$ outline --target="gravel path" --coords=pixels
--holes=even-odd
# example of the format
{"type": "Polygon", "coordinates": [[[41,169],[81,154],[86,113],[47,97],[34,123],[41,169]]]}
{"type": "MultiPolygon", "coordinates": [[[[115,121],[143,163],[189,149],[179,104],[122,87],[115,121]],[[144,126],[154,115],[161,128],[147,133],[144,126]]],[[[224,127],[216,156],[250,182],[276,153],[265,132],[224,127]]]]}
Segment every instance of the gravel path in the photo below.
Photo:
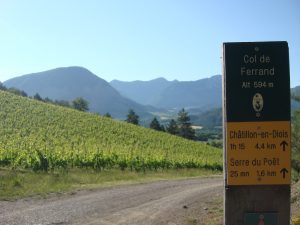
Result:
{"type": "Polygon", "coordinates": [[[223,182],[221,177],[170,181],[161,181],[152,183],[135,185],[130,185],[91,191],[82,191],[60,196],[56,196],[46,199],[24,199],[11,202],[7,201],[0,201],[0,225],[62,225],[67,224],[90,225],[164,225],[186,224],[192,223],[194,218],[201,218],[207,216],[209,209],[215,204],[220,205],[219,200],[223,198],[222,189],[223,182]]]}

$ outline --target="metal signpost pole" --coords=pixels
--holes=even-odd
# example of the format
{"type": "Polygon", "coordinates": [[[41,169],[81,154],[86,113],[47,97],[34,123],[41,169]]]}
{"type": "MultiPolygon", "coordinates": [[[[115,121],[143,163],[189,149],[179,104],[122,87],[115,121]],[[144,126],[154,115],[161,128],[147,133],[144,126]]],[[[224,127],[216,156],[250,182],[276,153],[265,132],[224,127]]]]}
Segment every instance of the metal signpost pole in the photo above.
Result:
{"type": "Polygon", "coordinates": [[[224,128],[224,167],[225,189],[225,212],[224,219],[225,225],[288,225],[290,221],[290,193],[291,171],[291,144],[290,99],[289,56],[287,42],[247,42],[243,43],[223,43],[223,106],[224,128]]]}

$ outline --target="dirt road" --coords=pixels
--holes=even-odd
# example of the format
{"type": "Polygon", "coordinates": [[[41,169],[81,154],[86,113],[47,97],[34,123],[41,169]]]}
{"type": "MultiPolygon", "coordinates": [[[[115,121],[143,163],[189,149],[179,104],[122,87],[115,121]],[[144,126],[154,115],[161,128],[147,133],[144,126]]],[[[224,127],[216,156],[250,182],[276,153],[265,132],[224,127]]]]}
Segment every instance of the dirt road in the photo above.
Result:
{"type": "Polygon", "coordinates": [[[191,224],[198,223],[207,218],[211,212],[222,215],[222,211],[218,206],[222,200],[222,177],[215,177],[213,178],[207,178],[171,181],[161,181],[152,183],[135,185],[130,185],[91,191],[82,191],[70,194],[43,199],[25,199],[11,202],[5,201],[0,201],[0,225],[6,225],[61,225],[65,224],[92,225],[148,225],[152,224],[159,225],[191,224]]]}

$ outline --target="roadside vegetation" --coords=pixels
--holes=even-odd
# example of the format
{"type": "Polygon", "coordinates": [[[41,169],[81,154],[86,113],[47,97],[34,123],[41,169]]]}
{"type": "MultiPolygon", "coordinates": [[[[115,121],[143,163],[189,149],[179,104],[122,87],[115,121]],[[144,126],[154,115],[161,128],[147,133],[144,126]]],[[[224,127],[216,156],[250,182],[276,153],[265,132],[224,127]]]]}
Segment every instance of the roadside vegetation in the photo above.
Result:
{"type": "Polygon", "coordinates": [[[81,190],[90,190],[115,186],[152,182],[161,180],[182,179],[215,175],[220,175],[221,171],[212,171],[204,169],[185,169],[173,170],[175,169],[152,171],[148,171],[144,173],[133,171],[122,171],[118,169],[114,169],[102,171],[101,172],[92,170],[72,169],[66,172],[56,172],[52,173],[40,172],[34,172],[30,170],[13,170],[5,168],[0,169],[0,200],[12,200],[20,198],[35,196],[36,197],[46,197],[50,195],[60,195],[65,193],[72,194],[81,190]]]}
{"type": "MultiPolygon", "coordinates": [[[[298,181],[300,177],[300,110],[298,109],[297,109],[293,111],[292,118],[292,167],[293,171],[292,178],[294,181],[298,181]]],[[[297,101],[300,102],[300,97],[298,96],[294,96],[291,98],[297,101]]]]}
{"type": "Polygon", "coordinates": [[[293,219],[291,225],[300,225],[300,215],[297,216],[297,217],[293,219]]]}

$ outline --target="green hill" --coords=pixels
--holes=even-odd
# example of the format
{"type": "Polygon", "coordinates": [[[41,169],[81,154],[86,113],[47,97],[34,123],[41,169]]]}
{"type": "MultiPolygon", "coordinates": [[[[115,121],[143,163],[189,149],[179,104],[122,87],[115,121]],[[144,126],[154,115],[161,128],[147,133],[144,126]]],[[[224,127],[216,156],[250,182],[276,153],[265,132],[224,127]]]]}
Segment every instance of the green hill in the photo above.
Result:
{"type": "Polygon", "coordinates": [[[35,170],[51,170],[61,168],[65,169],[74,167],[81,168],[106,169],[113,168],[143,170],[152,170],[170,168],[197,168],[222,169],[222,153],[220,149],[213,148],[204,144],[187,140],[164,133],[99,116],[95,114],[81,112],[71,109],[48,104],[31,99],[14,95],[0,90],[0,166],[5,166],[19,168],[29,168],[35,170]]]}

